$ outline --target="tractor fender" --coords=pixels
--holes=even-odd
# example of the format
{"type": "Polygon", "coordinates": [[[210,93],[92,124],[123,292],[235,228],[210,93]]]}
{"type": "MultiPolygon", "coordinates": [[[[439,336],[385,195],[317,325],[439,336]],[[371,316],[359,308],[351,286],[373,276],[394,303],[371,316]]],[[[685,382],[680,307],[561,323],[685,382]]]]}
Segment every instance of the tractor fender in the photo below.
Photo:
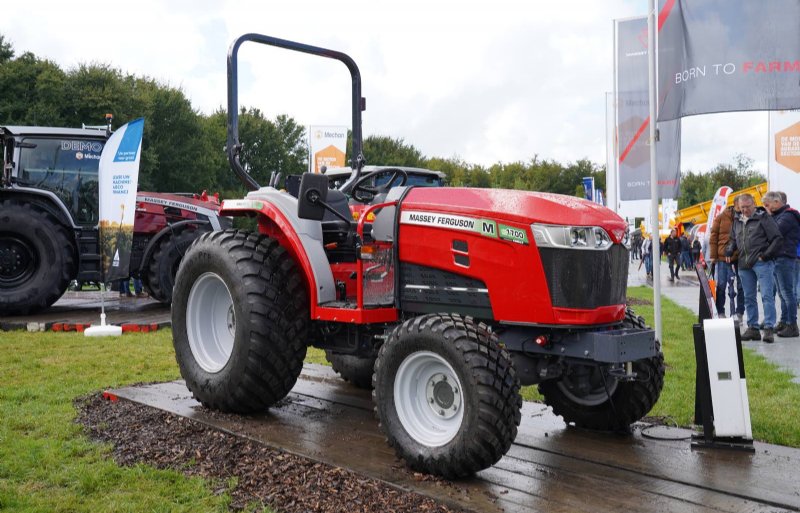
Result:
{"type": "Polygon", "coordinates": [[[75,230],[82,228],[75,224],[69,211],[62,201],[55,193],[46,190],[14,186],[14,187],[0,191],[0,198],[17,199],[23,202],[36,205],[55,217],[63,224],[70,229],[75,230]]]}
{"type": "Polygon", "coordinates": [[[150,239],[146,247],[141,260],[138,271],[141,273],[145,270],[156,248],[161,241],[163,239],[175,233],[183,230],[190,225],[207,225],[211,223],[206,220],[190,219],[192,220],[185,220],[169,224],[150,239]]]}
{"type": "Polygon", "coordinates": [[[219,215],[241,215],[247,212],[254,212],[272,221],[284,237],[288,249],[293,255],[308,281],[311,305],[319,305],[336,300],[335,284],[329,261],[324,251],[321,225],[319,221],[300,219],[297,214],[297,199],[290,195],[279,191],[271,187],[264,187],[258,190],[250,192],[245,199],[224,201],[219,215]]]}

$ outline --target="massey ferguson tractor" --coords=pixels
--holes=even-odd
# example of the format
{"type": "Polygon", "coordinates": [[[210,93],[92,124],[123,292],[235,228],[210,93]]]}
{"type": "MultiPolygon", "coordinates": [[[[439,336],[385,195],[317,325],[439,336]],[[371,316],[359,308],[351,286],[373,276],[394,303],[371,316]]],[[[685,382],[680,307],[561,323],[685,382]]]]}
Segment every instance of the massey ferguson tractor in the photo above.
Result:
{"type": "MultiPolygon", "coordinates": [[[[48,307],[60,298],[72,280],[82,283],[102,281],[98,232],[98,169],[100,156],[111,128],[88,128],[78,129],[37,127],[1,126],[0,137],[4,165],[0,183],[0,315],[19,315],[35,312],[48,307]]],[[[155,300],[171,302],[175,274],[185,250],[202,232],[231,227],[230,219],[219,218],[219,200],[205,195],[186,195],[139,192],[137,196],[133,243],[130,270],[141,277],[146,290],[155,300]]]]}
{"type": "Polygon", "coordinates": [[[626,305],[628,258],[626,223],[607,208],[578,198],[544,193],[492,189],[412,187],[406,184],[407,173],[399,168],[385,168],[387,186],[376,187],[373,176],[362,176],[361,81],[356,63],[344,53],[256,34],[247,34],[234,41],[228,54],[228,158],[235,173],[252,191],[243,199],[223,201],[221,215],[255,217],[258,231],[225,230],[202,234],[186,252],[177,275],[172,308],[174,345],[181,373],[196,398],[206,407],[227,412],[250,413],[264,411],[288,395],[299,376],[308,345],[363,362],[370,375],[376,414],[388,442],[412,469],[451,478],[468,475],[496,463],[510,448],[520,422],[520,386],[537,384],[547,404],[569,424],[597,430],[626,430],[649,411],[660,395],[664,376],[664,359],[653,333],[626,305]],[[304,173],[296,197],[273,187],[260,187],[241,166],[238,128],[237,53],[243,42],[254,42],[339,60],[347,66],[352,78],[353,173],[339,190],[329,190],[326,176],[304,173]],[[366,206],[356,222],[350,212],[353,200],[366,206]]]}

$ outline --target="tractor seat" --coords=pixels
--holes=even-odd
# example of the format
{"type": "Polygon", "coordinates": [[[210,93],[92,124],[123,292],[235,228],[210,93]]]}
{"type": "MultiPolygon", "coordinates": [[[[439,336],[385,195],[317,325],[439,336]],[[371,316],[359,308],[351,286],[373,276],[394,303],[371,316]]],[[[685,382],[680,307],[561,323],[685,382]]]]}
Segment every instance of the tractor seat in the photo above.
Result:
{"type": "MultiPolygon", "coordinates": [[[[323,243],[327,244],[335,242],[340,245],[344,244],[349,245],[353,243],[353,238],[352,236],[355,232],[356,224],[353,220],[346,222],[335,215],[331,212],[326,210],[321,223],[323,235],[323,243]]],[[[349,219],[353,218],[348,204],[348,200],[345,194],[338,190],[328,190],[326,202],[337,212],[349,219]]]]}

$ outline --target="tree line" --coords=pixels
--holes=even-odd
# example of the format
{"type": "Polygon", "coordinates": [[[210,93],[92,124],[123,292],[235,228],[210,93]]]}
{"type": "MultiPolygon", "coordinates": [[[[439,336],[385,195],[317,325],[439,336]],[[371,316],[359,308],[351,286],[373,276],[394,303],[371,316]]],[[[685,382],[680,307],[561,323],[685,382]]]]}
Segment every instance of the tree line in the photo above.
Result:
{"type": "MultiPolygon", "coordinates": [[[[106,113],[113,113],[115,127],[142,116],[146,118],[139,181],[139,189],[166,192],[197,192],[201,189],[220,192],[223,197],[237,197],[246,192],[229,167],[225,152],[227,115],[222,107],[208,116],[195,109],[182,90],[148,77],[127,74],[107,64],[92,63],[65,70],[52,61],[27,52],[17,55],[10,43],[0,33],[0,124],[69,127],[101,124],[106,113]]],[[[485,166],[469,163],[458,157],[427,157],[413,145],[401,139],[375,135],[364,138],[363,153],[368,164],[421,167],[444,172],[452,186],[485,187],[543,191],[583,197],[582,177],[594,176],[596,188],[605,189],[606,168],[585,158],[564,164],[535,155],[529,160],[485,166]]],[[[242,107],[240,114],[240,139],[243,144],[241,162],[257,182],[267,184],[271,173],[300,174],[308,169],[306,129],[286,113],[270,120],[258,108],[242,107]]],[[[752,169],[752,160],[739,155],[734,165],[720,164],[709,173],[683,173],[680,207],[710,199],[718,186],[758,183],[764,179],[752,169]]]]}

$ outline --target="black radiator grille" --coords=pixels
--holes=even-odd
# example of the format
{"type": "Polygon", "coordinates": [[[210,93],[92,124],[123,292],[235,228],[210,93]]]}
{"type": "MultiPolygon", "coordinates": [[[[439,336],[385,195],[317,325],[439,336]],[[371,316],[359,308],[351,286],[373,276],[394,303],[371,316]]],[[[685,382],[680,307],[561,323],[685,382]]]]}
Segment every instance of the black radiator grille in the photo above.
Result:
{"type": "Polygon", "coordinates": [[[539,248],[553,306],[557,307],[587,309],[626,303],[627,276],[629,261],[629,251],[621,244],[614,244],[610,249],[603,251],[569,249],[539,248]]]}

